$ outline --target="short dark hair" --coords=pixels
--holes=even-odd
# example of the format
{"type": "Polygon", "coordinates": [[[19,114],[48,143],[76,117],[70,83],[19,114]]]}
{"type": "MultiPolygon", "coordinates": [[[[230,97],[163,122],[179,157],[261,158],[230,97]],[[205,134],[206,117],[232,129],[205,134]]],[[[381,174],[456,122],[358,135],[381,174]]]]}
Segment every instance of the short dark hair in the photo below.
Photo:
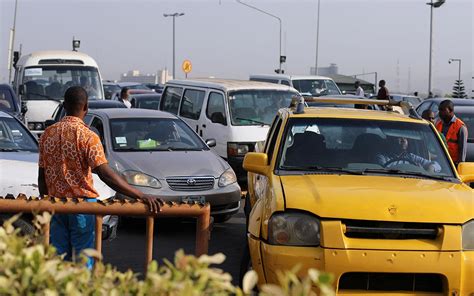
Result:
{"type": "Polygon", "coordinates": [[[67,114],[72,114],[77,113],[77,112],[82,110],[83,106],[88,103],[88,95],[84,88],[79,86],[72,86],[67,89],[64,96],[64,107],[66,111],[67,114]]]}
{"type": "Polygon", "coordinates": [[[430,114],[434,114],[434,113],[431,109],[427,109],[423,111],[421,116],[423,117],[421,118],[425,118],[425,119],[429,117],[430,114]]]}
{"type": "Polygon", "coordinates": [[[379,84],[380,83],[384,85],[386,84],[386,81],[384,80],[380,80],[379,84]]]}
{"type": "Polygon", "coordinates": [[[128,87],[123,87],[121,90],[121,94],[120,92],[121,96],[127,93],[129,89],[128,87]]]}
{"type": "Polygon", "coordinates": [[[357,85],[360,84],[360,81],[355,81],[356,86],[357,85]]]}
{"type": "Polygon", "coordinates": [[[438,110],[442,110],[447,109],[451,112],[454,111],[454,104],[451,100],[447,99],[449,100],[443,100],[440,104],[438,108],[438,110]]]}

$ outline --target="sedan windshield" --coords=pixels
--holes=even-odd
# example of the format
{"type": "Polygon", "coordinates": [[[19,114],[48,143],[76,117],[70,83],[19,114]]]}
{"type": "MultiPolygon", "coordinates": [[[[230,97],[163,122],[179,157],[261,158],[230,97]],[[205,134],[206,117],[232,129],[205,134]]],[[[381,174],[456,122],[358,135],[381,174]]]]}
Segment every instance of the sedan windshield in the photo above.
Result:
{"type": "Polygon", "coordinates": [[[304,119],[291,119],[287,129],[279,162],[279,169],[286,171],[297,171],[321,173],[374,174],[401,175],[451,180],[455,178],[445,153],[435,133],[429,125],[404,122],[369,120],[347,119],[308,118],[304,119]]]}
{"type": "Polygon", "coordinates": [[[245,125],[270,125],[278,110],[278,109],[290,106],[292,98],[298,95],[296,92],[289,91],[267,90],[245,90],[241,91],[234,91],[229,94],[229,106],[232,125],[240,126],[245,125]]]}
{"type": "Polygon", "coordinates": [[[62,100],[67,89],[72,86],[82,86],[88,93],[90,99],[104,99],[102,84],[97,69],[93,67],[75,66],[37,66],[24,69],[23,85],[25,86],[25,100],[62,100]]]}
{"type": "Polygon", "coordinates": [[[36,142],[33,137],[19,122],[12,118],[0,117],[0,152],[21,151],[25,151],[38,152],[38,147],[36,142]]]}
{"type": "Polygon", "coordinates": [[[207,150],[207,146],[202,141],[185,123],[178,119],[160,118],[132,118],[128,119],[115,119],[110,122],[113,149],[116,151],[174,151],[207,150]]]}
{"type": "Polygon", "coordinates": [[[326,95],[341,95],[340,91],[336,84],[332,80],[326,79],[296,79],[292,81],[294,89],[295,88],[303,95],[319,96],[326,95]]]}

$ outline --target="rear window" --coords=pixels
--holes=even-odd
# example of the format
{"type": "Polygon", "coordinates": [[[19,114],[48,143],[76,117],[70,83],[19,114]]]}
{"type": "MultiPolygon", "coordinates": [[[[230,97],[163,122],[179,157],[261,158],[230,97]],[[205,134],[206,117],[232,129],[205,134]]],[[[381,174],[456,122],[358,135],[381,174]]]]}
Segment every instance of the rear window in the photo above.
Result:
{"type": "Polygon", "coordinates": [[[13,102],[13,98],[9,88],[4,87],[0,87],[0,110],[9,111],[13,111],[16,109],[13,102]]]}
{"type": "Polygon", "coordinates": [[[180,101],[183,90],[182,88],[176,87],[167,87],[162,97],[161,108],[160,107],[161,110],[175,114],[179,113],[178,112],[180,101]]]}

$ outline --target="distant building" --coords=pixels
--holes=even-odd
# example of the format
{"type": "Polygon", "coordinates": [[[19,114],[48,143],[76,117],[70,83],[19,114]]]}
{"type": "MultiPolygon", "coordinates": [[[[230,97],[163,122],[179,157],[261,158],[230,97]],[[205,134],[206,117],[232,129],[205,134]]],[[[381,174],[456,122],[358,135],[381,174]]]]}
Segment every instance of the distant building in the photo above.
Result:
{"type": "Polygon", "coordinates": [[[158,75],[156,74],[148,74],[144,75],[142,74],[137,70],[132,70],[125,73],[123,73],[120,78],[121,83],[122,82],[129,82],[146,83],[150,83],[154,84],[158,83],[158,75]]]}
{"type": "MultiPolygon", "coordinates": [[[[338,74],[338,69],[337,65],[338,64],[332,63],[327,67],[318,67],[318,70],[317,75],[324,76],[329,76],[331,75],[338,74]]],[[[310,75],[316,75],[315,67],[310,67],[310,75]]]]}
{"type": "Polygon", "coordinates": [[[173,76],[169,73],[168,69],[163,69],[159,71],[159,76],[158,83],[163,84],[164,84],[168,81],[173,79],[173,76]]]}
{"type": "Polygon", "coordinates": [[[360,82],[360,86],[363,88],[364,92],[366,95],[375,93],[375,86],[374,84],[367,81],[349,76],[338,74],[333,74],[329,75],[323,75],[329,77],[333,79],[340,89],[343,92],[347,94],[354,94],[355,92],[355,82],[358,81],[360,82]]]}

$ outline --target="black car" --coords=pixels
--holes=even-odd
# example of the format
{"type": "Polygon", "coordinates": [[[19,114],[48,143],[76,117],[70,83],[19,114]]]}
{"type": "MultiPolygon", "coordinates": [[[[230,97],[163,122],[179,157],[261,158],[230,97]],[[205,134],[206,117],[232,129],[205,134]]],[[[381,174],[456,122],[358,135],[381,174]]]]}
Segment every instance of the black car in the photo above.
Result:
{"type": "Polygon", "coordinates": [[[24,115],[26,112],[26,106],[21,104],[14,91],[10,85],[6,84],[0,84],[0,111],[4,111],[12,115],[20,120],[24,122],[24,115]]]}
{"type": "Polygon", "coordinates": [[[152,94],[134,94],[131,99],[131,104],[133,108],[148,109],[154,110],[158,110],[161,97],[161,94],[156,94],[150,93],[152,94]]]}
{"type": "MultiPolygon", "coordinates": [[[[474,99],[457,99],[449,98],[453,102],[455,106],[454,112],[456,116],[462,120],[465,123],[468,130],[468,137],[467,154],[466,161],[470,162],[474,162],[474,99]]],[[[422,114],[424,110],[430,109],[434,112],[437,117],[438,111],[438,107],[440,103],[448,98],[436,98],[434,99],[428,99],[424,100],[422,104],[420,104],[416,110],[418,114],[422,114]]]]}
{"type": "Polygon", "coordinates": [[[103,82],[104,91],[105,99],[108,100],[112,100],[120,95],[121,88],[118,84],[111,82],[103,82]]]}
{"type": "MultiPolygon", "coordinates": [[[[126,108],[126,107],[123,103],[119,101],[101,100],[89,100],[88,105],[89,109],[98,109],[119,108],[126,108]]],[[[61,103],[56,109],[52,116],[53,119],[47,120],[45,123],[46,127],[50,126],[55,123],[60,121],[65,115],[65,110],[63,107],[63,103],[61,103]]]]}

